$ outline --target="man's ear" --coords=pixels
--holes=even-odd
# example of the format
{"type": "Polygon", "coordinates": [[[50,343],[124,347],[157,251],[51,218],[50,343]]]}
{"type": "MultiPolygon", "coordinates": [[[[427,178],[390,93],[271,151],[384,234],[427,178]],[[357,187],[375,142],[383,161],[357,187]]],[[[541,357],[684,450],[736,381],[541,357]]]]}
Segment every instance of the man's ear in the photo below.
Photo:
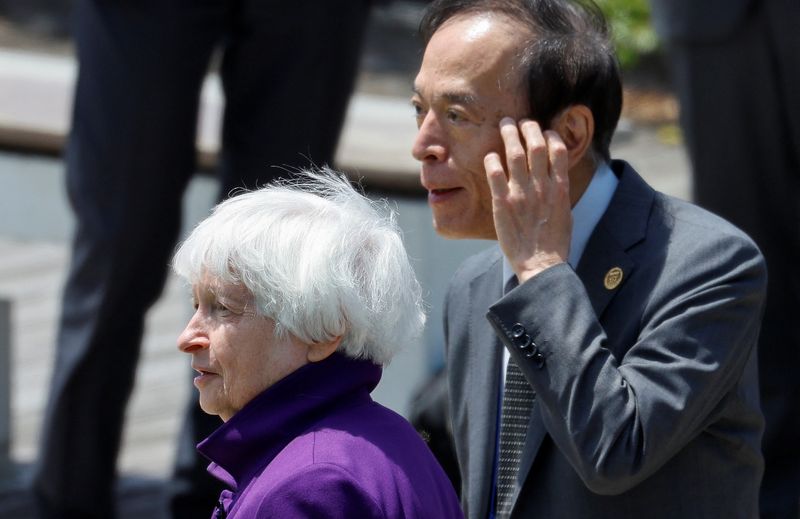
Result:
{"type": "Polygon", "coordinates": [[[338,348],[342,340],[342,336],[339,336],[329,341],[323,342],[315,342],[308,345],[307,360],[311,363],[318,362],[324,360],[334,353],[338,348]]]}
{"type": "Polygon", "coordinates": [[[551,126],[561,137],[567,148],[569,169],[572,170],[586,155],[592,144],[594,133],[594,120],[590,109],[584,105],[579,104],[569,106],[556,116],[551,126]]]}

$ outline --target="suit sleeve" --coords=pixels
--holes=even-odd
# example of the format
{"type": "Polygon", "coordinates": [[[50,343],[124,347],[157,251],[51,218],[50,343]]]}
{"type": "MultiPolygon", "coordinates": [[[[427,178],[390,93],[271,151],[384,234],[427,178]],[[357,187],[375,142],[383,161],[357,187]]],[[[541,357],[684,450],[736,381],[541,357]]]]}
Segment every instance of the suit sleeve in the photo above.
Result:
{"type": "MultiPolygon", "coordinates": [[[[624,345],[624,354],[615,356],[607,347],[608,337],[591,304],[583,283],[567,264],[550,268],[519,286],[491,307],[487,317],[537,394],[544,423],[557,446],[592,492],[611,495],[627,491],[656,471],[713,421],[715,409],[739,380],[757,340],[765,288],[766,274],[762,256],[752,244],[737,236],[686,255],[648,295],[640,314],[614,318],[641,320],[634,343],[624,345]],[[529,336],[532,344],[521,349],[529,336]]],[[[635,290],[635,279],[629,280],[629,290],[635,290]]],[[[622,291],[614,297],[626,297],[622,291]]]]}

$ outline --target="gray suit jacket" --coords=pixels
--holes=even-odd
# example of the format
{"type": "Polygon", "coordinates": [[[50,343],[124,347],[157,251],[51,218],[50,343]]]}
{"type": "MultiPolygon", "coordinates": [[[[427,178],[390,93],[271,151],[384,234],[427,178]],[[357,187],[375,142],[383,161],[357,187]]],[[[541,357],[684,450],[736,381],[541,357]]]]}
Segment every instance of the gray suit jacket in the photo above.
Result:
{"type": "Polygon", "coordinates": [[[759,251],[748,237],[726,222],[697,207],[653,191],[626,163],[614,161],[612,168],[620,180],[612,202],[591,236],[576,272],[566,265],[551,268],[506,294],[502,295],[502,257],[497,247],[468,259],[455,275],[446,301],[445,320],[451,416],[463,482],[462,503],[469,518],[487,517],[491,499],[502,348],[507,347],[537,394],[520,469],[520,487],[512,517],[573,518],[757,517],[758,487],[763,469],[760,446],[763,423],[758,401],[755,349],[765,292],[766,270],[759,251]],[[520,350],[512,330],[517,324],[534,342],[533,350],[520,350]],[[616,266],[624,272],[618,287],[605,288],[606,274],[616,266]]]}

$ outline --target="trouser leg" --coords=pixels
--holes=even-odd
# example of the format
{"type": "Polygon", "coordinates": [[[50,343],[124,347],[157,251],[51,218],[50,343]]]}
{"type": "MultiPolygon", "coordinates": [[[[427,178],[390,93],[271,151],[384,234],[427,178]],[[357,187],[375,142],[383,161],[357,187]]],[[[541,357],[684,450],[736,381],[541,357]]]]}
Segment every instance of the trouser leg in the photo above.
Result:
{"type": "Polygon", "coordinates": [[[317,0],[298,3],[252,0],[245,2],[236,22],[242,30],[230,38],[225,50],[221,71],[227,102],[224,119],[221,168],[223,196],[232,187],[244,185],[250,187],[287,174],[281,167],[289,169],[302,166],[332,164],[350,95],[356,78],[362,40],[371,2],[364,0],[350,0],[335,2],[317,0]]]}
{"type": "MultiPolygon", "coordinates": [[[[83,0],[76,4],[76,33],[79,67],[72,126],[67,153],[67,189],[77,222],[71,264],[63,296],[53,375],[43,430],[40,456],[34,473],[34,488],[41,517],[113,518],[113,493],[115,469],[125,409],[133,384],[145,312],[160,293],[179,224],[181,195],[194,167],[194,127],[199,86],[216,36],[213,24],[203,22],[207,13],[166,13],[161,1],[115,2],[83,0]],[[195,26],[181,35],[170,20],[181,20],[195,26]]],[[[184,10],[176,5],[168,9],[184,10]]]]}

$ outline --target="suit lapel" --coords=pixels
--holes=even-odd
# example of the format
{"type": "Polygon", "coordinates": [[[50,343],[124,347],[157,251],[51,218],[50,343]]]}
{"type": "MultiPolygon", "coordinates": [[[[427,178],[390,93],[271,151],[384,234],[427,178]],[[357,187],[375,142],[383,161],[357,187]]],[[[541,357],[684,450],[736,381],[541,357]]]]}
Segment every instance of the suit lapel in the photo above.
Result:
{"type": "Polygon", "coordinates": [[[599,224],[594,232],[585,252],[591,254],[592,261],[580,261],[577,273],[583,283],[596,314],[599,318],[620,287],[629,279],[635,265],[633,261],[618,244],[613,242],[613,236],[599,224]],[[621,275],[621,281],[615,281],[612,279],[619,279],[621,275]]]}
{"type": "Polygon", "coordinates": [[[471,496],[470,509],[477,512],[477,516],[485,518],[489,508],[493,480],[495,448],[497,434],[498,392],[503,346],[499,339],[486,321],[486,313],[490,305],[502,297],[502,266],[501,257],[498,253],[486,271],[470,282],[470,313],[469,317],[470,341],[468,365],[471,373],[469,378],[473,383],[469,390],[469,444],[473,450],[470,454],[470,488],[475,489],[471,496]]]}
{"type": "Polygon", "coordinates": [[[584,285],[598,319],[602,318],[603,312],[609,303],[635,270],[636,264],[627,251],[645,238],[648,219],[656,192],[628,165],[621,161],[614,161],[611,168],[619,178],[619,183],[609,206],[590,237],[576,271],[584,285]]]}

